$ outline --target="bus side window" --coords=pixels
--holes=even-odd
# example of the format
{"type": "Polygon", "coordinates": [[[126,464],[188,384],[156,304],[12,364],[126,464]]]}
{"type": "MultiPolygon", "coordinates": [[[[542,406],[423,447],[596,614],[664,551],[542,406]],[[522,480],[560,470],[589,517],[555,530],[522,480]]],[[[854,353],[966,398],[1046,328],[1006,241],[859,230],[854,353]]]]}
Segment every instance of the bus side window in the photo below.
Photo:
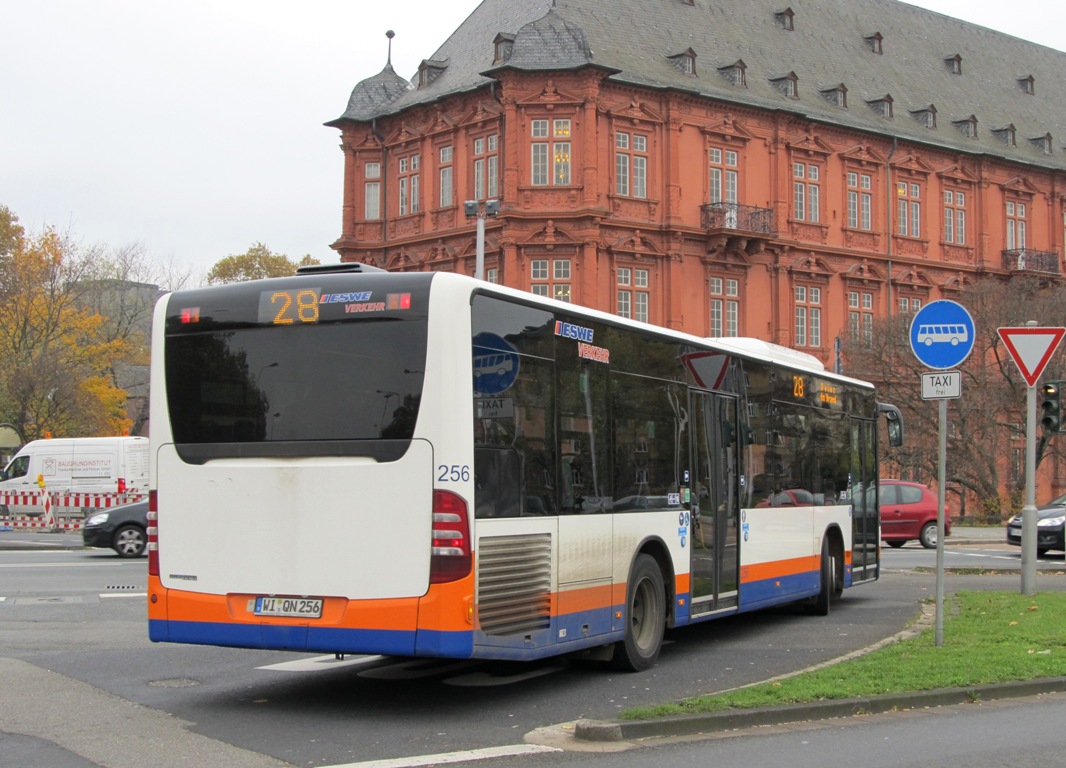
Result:
{"type": "Polygon", "coordinates": [[[474,452],[475,512],[475,518],[488,518],[517,517],[521,515],[522,479],[522,455],[510,446],[490,447],[478,446],[474,452]]]}

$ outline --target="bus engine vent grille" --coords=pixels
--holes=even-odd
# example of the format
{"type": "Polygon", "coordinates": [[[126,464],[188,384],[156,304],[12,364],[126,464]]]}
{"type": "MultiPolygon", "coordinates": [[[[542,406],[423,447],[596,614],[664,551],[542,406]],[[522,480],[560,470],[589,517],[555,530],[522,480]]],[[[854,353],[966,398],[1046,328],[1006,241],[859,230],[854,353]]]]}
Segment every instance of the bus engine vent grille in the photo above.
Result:
{"type": "Polygon", "coordinates": [[[551,534],[537,534],[480,538],[478,548],[478,576],[477,599],[480,628],[486,635],[515,635],[546,629],[550,626],[551,576],[551,534]]]}

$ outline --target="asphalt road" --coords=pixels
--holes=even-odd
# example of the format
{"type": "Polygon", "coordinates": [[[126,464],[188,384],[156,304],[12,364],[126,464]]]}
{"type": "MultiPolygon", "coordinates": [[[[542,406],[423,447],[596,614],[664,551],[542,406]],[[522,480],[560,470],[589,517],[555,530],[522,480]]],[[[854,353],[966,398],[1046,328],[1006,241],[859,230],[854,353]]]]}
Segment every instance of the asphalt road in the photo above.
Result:
{"type": "MultiPolygon", "coordinates": [[[[349,658],[340,663],[330,657],[148,643],[144,627],[144,560],[122,561],[105,552],[66,550],[48,538],[46,550],[0,551],[0,669],[0,755],[9,748],[50,756],[49,766],[116,765],[297,765],[332,766],[468,750],[521,748],[528,733],[551,726],[566,735],[566,724],[580,719],[609,720],[626,708],[731,688],[800,669],[868,646],[899,631],[917,616],[919,602],[933,594],[933,575],[903,564],[912,560],[932,562],[933,552],[914,547],[885,551],[882,580],[850,590],[828,618],[811,617],[789,608],[717,621],[669,633],[659,666],[644,674],[629,676],[560,659],[536,664],[349,658]]],[[[947,588],[1019,589],[1018,575],[948,577],[947,588]]],[[[992,541],[965,549],[969,558],[1021,563],[1015,552],[992,541]]],[[[1066,577],[1041,576],[1041,588],[1066,588],[1066,577]]],[[[1062,559],[1044,564],[1049,574],[1063,569],[1062,559]]]]}

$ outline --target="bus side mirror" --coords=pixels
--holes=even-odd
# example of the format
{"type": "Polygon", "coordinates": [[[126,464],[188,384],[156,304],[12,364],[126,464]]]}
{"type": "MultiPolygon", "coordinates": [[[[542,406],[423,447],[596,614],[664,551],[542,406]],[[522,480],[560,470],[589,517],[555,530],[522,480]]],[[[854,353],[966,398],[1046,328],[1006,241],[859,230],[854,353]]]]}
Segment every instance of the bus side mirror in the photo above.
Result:
{"type": "Polygon", "coordinates": [[[878,403],[878,411],[884,414],[886,419],[889,445],[895,447],[903,446],[903,425],[900,410],[895,406],[890,404],[878,403]]]}

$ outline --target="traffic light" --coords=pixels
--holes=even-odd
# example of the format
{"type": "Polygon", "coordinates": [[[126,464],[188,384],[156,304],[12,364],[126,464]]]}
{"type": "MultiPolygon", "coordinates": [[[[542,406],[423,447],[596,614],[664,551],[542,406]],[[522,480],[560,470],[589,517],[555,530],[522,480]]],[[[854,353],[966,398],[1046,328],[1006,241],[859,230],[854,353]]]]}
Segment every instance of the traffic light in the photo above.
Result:
{"type": "Polygon", "coordinates": [[[1059,381],[1047,382],[1042,386],[1041,425],[1047,433],[1059,433],[1062,422],[1062,414],[1061,393],[1063,382],[1059,381]]]}

